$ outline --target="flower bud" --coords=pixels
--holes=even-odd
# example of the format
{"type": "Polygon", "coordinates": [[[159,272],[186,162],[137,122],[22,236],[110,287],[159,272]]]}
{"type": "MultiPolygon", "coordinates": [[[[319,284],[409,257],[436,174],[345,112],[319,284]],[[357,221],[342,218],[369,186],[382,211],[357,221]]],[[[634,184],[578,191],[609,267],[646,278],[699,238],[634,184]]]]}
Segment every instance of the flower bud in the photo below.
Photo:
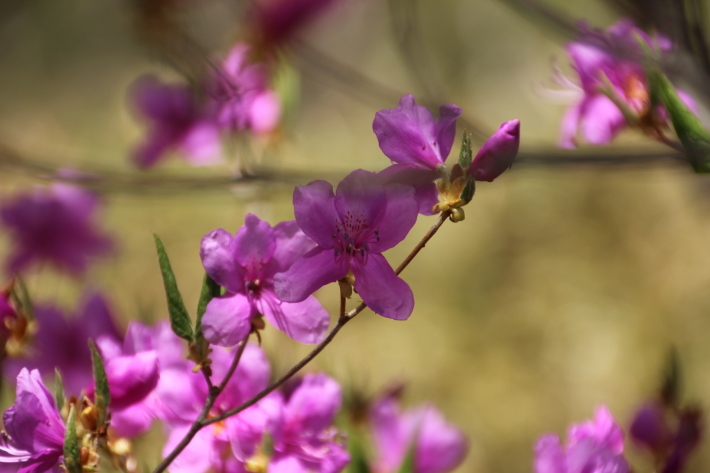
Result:
{"type": "Polygon", "coordinates": [[[660,406],[650,403],[641,407],[636,414],[630,428],[630,434],[634,441],[654,452],[662,451],[666,448],[672,439],[672,435],[669,429],[664,411],[660,406]]]}
{"type": "Polygon", "coordinates": [[[472,163],[467,170],[467,175],[472,176],[475,180],[491,182],[499,176],[507,169],[511,166],[518,152],[520,139],[520,121],[517,119],[503,123],[500,127],[484,144],[479,150],[472,163]]]}

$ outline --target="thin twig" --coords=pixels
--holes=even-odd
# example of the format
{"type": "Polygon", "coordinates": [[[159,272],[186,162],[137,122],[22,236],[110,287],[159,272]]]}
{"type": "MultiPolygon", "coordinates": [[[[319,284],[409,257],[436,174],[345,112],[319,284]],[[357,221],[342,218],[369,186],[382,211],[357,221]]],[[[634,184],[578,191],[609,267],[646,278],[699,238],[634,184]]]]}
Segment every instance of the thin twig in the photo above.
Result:
{"type": "Polygon", "coordinates": [[[239,344],[234,356],[233,360],[222,382],[217,386],[211,386],[205,403],[197,418],[185,436],[173,450],[155,469],[153,473],[159,473],[165,471],[168,467],[187,446],[199,431],[206,425],[205,421],[207,418],[218,397],[224,389],[235,370],[240,360],[248,341],[248,337],[239,344]]]}

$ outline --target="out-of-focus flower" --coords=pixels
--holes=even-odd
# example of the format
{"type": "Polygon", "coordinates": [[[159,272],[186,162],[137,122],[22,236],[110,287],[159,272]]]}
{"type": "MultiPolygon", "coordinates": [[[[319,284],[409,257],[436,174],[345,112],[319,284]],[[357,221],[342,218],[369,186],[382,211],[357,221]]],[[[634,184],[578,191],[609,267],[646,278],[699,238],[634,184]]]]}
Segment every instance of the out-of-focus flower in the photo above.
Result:
{"type": "Polygon", "coordinates": [[[269,77],[266,64],[249,62],[249,55],[250,47],[243,43],[238,43],[231,51],[223,63],[221,69],[214,74],[207,87],[211,99],[216,121],[220,127],[234,132],[249,131],[256,134],[264,134],[275,130],[279,123],[281,116],[281,102],[277,93],[270,88],[268,83],[269,77]]]}
{"type": "MultiPolygon", "coordinates": [[[[641,38],[649,47],[667,51],[673,45],[664,37],[652,38],[635,26],[631,20],[622,19],[605,32],[589,30],[585,27],[577,41],[568,44],[567,49],[579,78],[580,100],[568,110],[563,119],[560,146],[573,149],[577,143],[577,135],[579,131],[589,143],[596,145],[608,144],[627,126],[637,127],[648,134],[658,136],[668,127],[668,114],[662,106],[651,107],[648,79],[641,63],[642,51],[637,41],[641,38]]],[[[686,94],[679,90],[680,97],[691,109],[696,110],[695,102],[686,94]]]]}
{"type": "Polygon", "coordinates": [[[456,120],[462,113],[461,108],[451,104],[440,106],[439,119],[435,120],[427,108],[416,104],[414,95],[408,94],[402,97],[396,109],[387,109],[377,112],[373,124],[373,130],[377,137],[381,150],[394,164],[380,173],[380,177],[386,182],[407,184],[415,188],[415,195],[420,206],[419,212],[425,215],[433,215],[432,207],[438,202],[437,190],[433,182],[439,175],[453,145],[456,133],[456,120]]]}
{"type": "MultiPolygon", "coordinates": [[[[199,413],[208,395],[206,384],[202,375],[186,367],[183,371],[173,370],[165,390],[160,393],[158,415],[169,428],[168,439],[163,451],[166,456],[182,439],[199,413]]],[[[245,472],[244,463],[232,452],[228,422],[234,422],[235,416],[223,422],[217,423],[200,430],[194,439],[172,463],[170,469],[171,473],[201,473],[211,469],[221,472],[245,472]]],[[[270,366],[262,350],[257,345],[247,344],[236,371],[219,397],[207,417],[213,417],[239,405],[255,395],[268,385],[270,373],[270,366]]],[[[232,360],[233,352],[217,348],[211,354],[213,376],[213,384],[218,385],[224,377],[232,360]]],[[[253,415],[268,407],[273,396],[269,396],[256,405],[237,416],[253,415]]]]}
{"type": "Polygon", "coordinates": [[[214,230],[203,237],[200,252],[203,264],[207,273],[213,280],[226,289],[225,296],[212,299],[202,319],[202,324],[205,338],[212,343],[222,346],[232,346],[244,339],[250,333],[253,317],[261,314],[273,325],[293,339],[303,343],[317,343],[322,339],[329,324],[329,314],[314,297],[310,296],[294,303],[280,301],[274,291],[274,277],[276,273],[288,270],[295,260],[314,247],[315,243],[302,232],[294,221],[278,223],[274,228],[251,213],[245,217],[245,223],[233,237],[223,229],[214,230]]]}
{"type": "Polygon", "coordinates": [[[371,309],[382,316],[398,320],[406,320],[413,310],[414,300],[410,287],[397,275],[381,253],[402,241],[416,221],[418,209],[410,187],[395,184],[383,186],[374,173],[356,169],[342,180],[334,193],[331,184],[325,181],[314,181],[306,186],[297,187],[294,192],[294,204],[296,221],[305,234],[319,245],[298,259],[286,272],[277,274],[274,279],[276,294],[282,301],[295,302],[304,300],[325,284],[347,278],[354,279],[354,289],[371,309]]]}
{"type": "Polygon", "coordinates": [[[546,435],[538,440],[535,450],[535,473],[626,473],[630,470],[628,464],[623,455],[624,445],[622,431],[606,407],[603,406],[597,409],[594,420],[579,424],[572,425],[568,432],[568,439],[567,446],[563,447],[558,436],[554,435],[546,435]]]}
{"type": "Polygon", "coordinates": [[[60,269],[77,276],[85,271],[91,258],[107,253],[112,247],[110,239],[95,228],[94,220],[98,207],[98,199],[88,191],[67,185],[55,184],[46,188],[37,188],[31,193],[22,194],[7,202],[0,209],[0,219],[11,235],[14,243],[7,265],[8,272],[17,273],[36,263],[51,263],[60,269]]]}
{"type": "Polygon", "coordinates": [[[630,427],[630,435],[636,443],[648,450],[657,464],[661,465],[660,472],[665,473],[679,473],[683,471],[688,458],[700,442],[703,432],[702,412],[696,408],[683,408],[679,410],[675,410],[656,402],[650,402],[645,404],[638,410],[630,427]]]}
{"type": "Polygon", "coordinates": [[[256,41],[261,45],[269,47],[279,46],[291,39],[302,29],[340,0],[261,0],[254,3],[250,24],[255,30],[256,41]]]}
{"type": "Polygon", "coordinates": [[[131,101],[139,114],[149,123],[145,140],[135,150],[132,157],[136,165],[142,168],[150,168],[172,151],[179,151],[192,165],[209,165],[221,161],[221,147],[218,128],[214,121],[208,117],[197,102],[193,91],[187,85],[175,84],[163,84],[156,77],[146,76],[138,79],[131,87],[130,94],[131,101]]]}
{"type": "Polygon", "coordinates": [[[377,455],[372,466],[374,473],[392,473],[398,471],[410,449],[414,451],[414,466],[413,473],[445,473],[453,470],[463,461],[468,450],[468,442],[464,434],[456,427],[446,422],[442,415],[435,407],[428,405],[402,412],[400,411],[397,399],[391,395],[387,395],[372,404],[369,415],[377,455]]]}
{"type": "Polygon", "coordinates": [[[50,470],[56,466],[63,454],[65,426],[58,411],[52,396],[43,383],[39,371],[23,369],[17,377],[17,391],[15,404],[4,412],[3,419],[6,433],[0,441],[0,463],[18,464],[18,473],[39,473],[50,470]]]}
{"type": "MultiPolygon", "coordinates": [[[[16,358],[24,355],[36,332],[36,323],[33,321],[17,298],[13,298],[13,293],[15,290],[15,280],[13,277],[6,286],[0,289],[0,360],[4,360],[6,356],[12,358],[16,358]]],[[[11,377],[16,378],[16,373],[11,377]]]]}
{"type": "Polygon", "coordinates": [[[192,365],[185,359],[182,341],[171,330],[168,322],[164,321],[150,327],[137,322],[130,323],[122,347],[114,338],[102,337],[96,341],[104,360],[111,396],[111,427],[119,437],[133,437],[148,430],[162,407],[160,399],[164,396],[170,396],[175,390],[175,385],[170,385],[174,378],[171,373],[176,370],[182,372],[190,369],[192,365]]]}
{"type": "Polygon", "coordinates": [[[472,177],[477,181],[483,181],[492,182],[506,170],[512,166],[513,162],[517,155],[520,142],[520,121],[516,119],[503,123],[498,129],[484,144],[479,150],[468,169],[466,170],[466,174],[472,177]]]}
{"type": "Polygon", "coordinates": [[[38,304],[34,309],[35,321],[37,328],[33,343],[22,357],[6,359],[2,369],[6,376],[16,376],[23,367],[39,370],[42,375],[50,377],[54,375],[55,368],[59,369],[66,391],[74,395],[79,395],[80,391],[88,387],[92,380],[92,369],[91,356],[88,344],[88,338],[96,340],[100,337],[114,340],[117,344],[121,337],[104,298],[98,293],[87,293],[75,316],[69,318],[54,306],[38,304]]]}

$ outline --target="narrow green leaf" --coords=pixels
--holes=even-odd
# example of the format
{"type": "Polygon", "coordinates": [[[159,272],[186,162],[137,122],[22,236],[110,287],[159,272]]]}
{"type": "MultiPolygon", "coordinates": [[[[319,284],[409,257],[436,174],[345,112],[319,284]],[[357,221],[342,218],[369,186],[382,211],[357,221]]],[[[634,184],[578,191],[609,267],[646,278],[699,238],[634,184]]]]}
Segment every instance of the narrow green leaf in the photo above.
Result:
{"type": "Polygon", "coordinates": [[[462,141],[461,148],[459,156],[459,163],[464,170],[468,169],[472,161],[472,157],[471,134],[464,130],[462,141]]]}
{"type": "Polygon", "coordinates": [[[680,359],[676,348],[672,347],[669,353],[663,375],[663,379],[661,387],[661,397],[665,404],[671,407],[679,407],[682,387],[682,379],[680,359]]]}
{"type": "Polygon", "coordinates": [[[659,69],[652,67],[648,73],[652,102],[661,102],[665,107],[671,119],[674,129],[690,158],[695,171],[699,173],[710,173],[710,133],[704,127],[696,115],[686,106],[669,80],[659,69]]]}
{"type": "Polygon", "coordinates": [[[16,276],[17,285],[19,289],[19,293],[18,298],[22,308],[22,312],[28,320],[34,320],[34,308],[26,285],[24,281],[20,276],[16,276]]]}
{"type": "Polygon", "coordinates": [[[371,471],[365,451],[363,447],[361,438],[359,434],[355,432],[355,429],[351,429],[348,435],[348,448],[351,459],[348,468],[349,473],[371,473],[371,471]]]}
{"type": "Polygon", "coordinates": [[[108,381],[103,361],[98,351],[95,346],[93,341],[89,338],[89,344],[92,355],[93,373],[95,384],[95,403],[98,413],[97,425],[100,427],[105,424],[107,417],[107,413],[110,402],[110,394],[108,381]]]}
{"type": "Polygon", "coordinates": [[[58,410],[61,412],[65,402],[65,395],[62,378],[59,370],[55,367],[55,373],[54,396],[55,402],[58,410]]]}
{"type": "Polygon", "coordinates": [[[472,199],[475,193],[476,188],[475,187],[475,181],[473,178],[469,177],[466,182],[462,191],[460,197],[464,205],[468,204],[472,199]]]}
{"type": "Polygon", "coordinates": [[[75,405],[72,405],[69,412],[65,433],[63,450],[64,458],[64,465],[67,473],[82,473],[82,468],[80,460],[80,452],[78,440],[76,432],[76,417],[77,417],[75,405]]]}
{"type": "Polygon", "coordinates": [[[163,244],[158,235],[154,235],[155,243],[166,294],[171,327],[175,334],[189,342],[194,342],[194,334],[190,319],[177,286],[176,280],[163,244]]]}
{"type": "Polygon", "coordinates": [[[417,432],[407,451],[407,453],[404,459],[397,472],[398,473],[413,473],[415,468],[415,451],[416,439],[418,436],[418,432],[417,432]]]}
{"type": "Polygon", "coordinates": [[[203,284],[197,309],[197,315],[195,327],[195,344],[198,355],[202,358],[207,357],[207,352],[208,344],[203,336],[201,321],[207,306],[212,299],[221,295],[221,287],[206,274],[204,276],[203,284]]]}

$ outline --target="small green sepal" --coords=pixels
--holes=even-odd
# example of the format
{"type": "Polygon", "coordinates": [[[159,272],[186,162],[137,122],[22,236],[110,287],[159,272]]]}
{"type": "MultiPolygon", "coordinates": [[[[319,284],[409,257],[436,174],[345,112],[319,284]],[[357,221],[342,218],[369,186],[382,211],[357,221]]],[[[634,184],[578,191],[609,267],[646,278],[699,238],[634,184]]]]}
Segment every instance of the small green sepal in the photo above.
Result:
{"type": "Polygon", "coordinates": [[[154,234],[155,242],[167,300],[169,316],[173,332],[180,337],[190,342],[194,342],[194,335],[191,320],[184,304],[168,257],[163,244],[158,235],[154,234]]]}
{"type": "Polygon", "coordinates": [[[65,395],[62,378],[59,370],[55,367],[55,372],[54,395],[55,403],[58,411],[61,412],[65,403],[65,395]]]}
{"type": "Polygon", "coordinates": [[[82,473],[82,467],[80,457],[80,450],[76,430],[76,421],[77,419],[76,406],[72,405],[70,408],[65,431],[63,451],[64,457],[64,468],[67,473],[82,473]]]}
{"type": "Polygon", "coordinates": [[[94,403],[98,411],[97,425],[100,429],[106,423],[108,412],[108,408],[111,399],[107,377],[103,361],[93,341],[89,338],[89,344],[92,356],[93,373],[95,384],[95,396],[94,403]]]}
{"type": "Polygon", "coordinates": [[[460,164],[463,170],[467,170],[470,166],[472,161],[472,155],[471,134],[464,130],[462,140],[458,163],[460,164]]]}

